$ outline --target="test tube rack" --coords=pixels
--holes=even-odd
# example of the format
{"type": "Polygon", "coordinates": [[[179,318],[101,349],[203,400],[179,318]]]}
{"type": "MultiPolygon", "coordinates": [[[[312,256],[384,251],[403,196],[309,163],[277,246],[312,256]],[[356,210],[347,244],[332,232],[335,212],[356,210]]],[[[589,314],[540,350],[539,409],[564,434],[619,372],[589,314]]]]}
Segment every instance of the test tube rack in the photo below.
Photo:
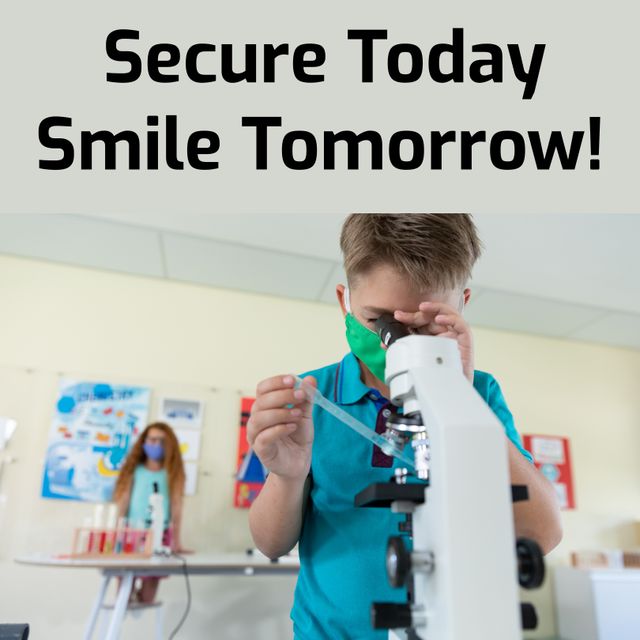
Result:
{"type": "Polygon", "coordinates": [[[80,527],[75,529],[70,557],[75,558],[89,558],[114,559],[126,557],[131,559],[142,558],[150,558],[153,554],[153,534],[150,529],[128,528],[111,529],[88,527],[80,527]]]}

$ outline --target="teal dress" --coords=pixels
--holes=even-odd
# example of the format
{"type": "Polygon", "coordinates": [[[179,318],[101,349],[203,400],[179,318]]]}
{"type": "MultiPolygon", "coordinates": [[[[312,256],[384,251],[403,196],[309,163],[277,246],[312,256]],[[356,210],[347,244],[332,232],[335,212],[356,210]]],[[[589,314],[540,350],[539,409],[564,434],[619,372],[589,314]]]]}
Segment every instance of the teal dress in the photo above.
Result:
{"type": "MultiPolygon", "coordinates": [[[[389,482],[395,466],[403,466],[397,460],[384,455],[381,450],[340,423],[329,413],[316,406],[313,413],[315,431],[311,467],[311,489],[299,542],[301,568],[296,587],[291,617],[293,621],[295,640],[387,640],[388,631],[373,630],[370,620],[371,602],[407,602],[406,589],[394,589],[388,583],[384,561],[388,536],[397,534],[402,515],[391,513],[388,509],[354,508],[354,496],[373,482],[389,482]]],[[[361,381],[359,363],[351,352],[341,362],[308,373],[318,379],[318,388],[323,395],[364,423],[380,431],[384,422],[381,415],[388,401],[376,390],[369,388],[361,381]]],[[[525,450],[497,381],[489,374],[476,370],[473,385],[501,421],[507,436],[528,460],[532,461],[530,454],[525,450]]]]}
{"type": "Polygon", "coordinates": [[[171,517],[170,508],[170,500],[166,468],[158,471],[151,471],[143,465],[139,465],[135,468],[132,484],[129,507],[127,515],[130,527],[137,528],[145,528],[150,526],[149,517],[149,498],[154,491],[154,483],[158,483],[158,489],[163,497],[164,511],[164,530],[168,529],[171,517]]]}

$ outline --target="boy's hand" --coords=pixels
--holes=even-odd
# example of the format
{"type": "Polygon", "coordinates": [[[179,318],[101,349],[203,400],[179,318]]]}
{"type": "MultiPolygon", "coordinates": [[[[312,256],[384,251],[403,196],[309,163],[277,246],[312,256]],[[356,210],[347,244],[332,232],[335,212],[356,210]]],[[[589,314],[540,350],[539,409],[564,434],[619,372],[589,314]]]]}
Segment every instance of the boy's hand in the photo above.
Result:
{"type": "Polygon", "coordinates": [[[395,319],[412,328],[421,334],[453,338],[457,341],[461,356],[464,374],[473,384],[474,369],[473,337],[469,326],[458,311],[448,304],[437,302],[422,302],[419,306],[419,310],[415,312],[395,311],[394,315],[395,319]]]}
{"type": "MultiPolygon", "coordinates": [[[[311,452],[314,434],[312,415],[312,405],[303,389],[294,390],[294,376],[286,375],[269,378],[259,383],[256,393],[256,397],[247,426],[247,440],[263,464],[273,473],[284,478],[305,480],[309,472],[311,461],[311,452]]],[[[304,382],[315,387],[317,383],[313,377],[306,377],[304,382]]]]}

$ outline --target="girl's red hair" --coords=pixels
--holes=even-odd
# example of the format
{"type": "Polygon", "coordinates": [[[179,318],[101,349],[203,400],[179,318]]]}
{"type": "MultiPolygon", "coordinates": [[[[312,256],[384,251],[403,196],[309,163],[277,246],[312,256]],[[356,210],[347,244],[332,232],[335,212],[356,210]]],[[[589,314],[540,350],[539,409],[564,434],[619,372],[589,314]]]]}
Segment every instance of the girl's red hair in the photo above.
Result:
{"type": "Polygon", "coordinates": [[[140,435],[128,454],[120,470],[113,494],[113,500],[117,501],[126,493],[130,491],[134,472],[137,466],[145,463],[147,459],[143,446],[148,433],[153,428],[165,433],[164,450],[164,467],[167,472],[168,485],[171,501],[181,496],[184,489],[185,475],[183,462],[178,441],[174,432],[168,424],[161,422],[156,422],[148,425],[140,435]]]}

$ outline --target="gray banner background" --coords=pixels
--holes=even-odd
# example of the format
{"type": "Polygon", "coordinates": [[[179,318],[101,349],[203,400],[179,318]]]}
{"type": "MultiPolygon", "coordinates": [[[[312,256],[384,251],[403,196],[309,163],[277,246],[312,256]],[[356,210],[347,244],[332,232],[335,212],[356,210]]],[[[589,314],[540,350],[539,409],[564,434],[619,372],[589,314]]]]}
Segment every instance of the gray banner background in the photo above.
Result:
{"type": "MultiPolygon", "coordinates": [[[[2,39],[4,66],[1,134],[2,138],[0,212],[127,212],[157,211],[223,212],[342,212],[350,210],[467,210],[479,212],[557,211],[639,211],[640,200],[637,190],[640,98],[637,68],[640,57],[636,30],[638,11],[630,2],[458,2],[445,4],[422,2],[241,2],[128,3],[116,0],[107,4],[18,2],[3,6],[2,39]],[[386,138],[398,129],[437,130],[540,130],[544,139],[550,129],[588,129],[588,116],[601,116],[600,171],[590,171],[587,138],[576,170],[564,172],[556,161],[549,171],[536,171],[529,156],[523,168],[512,172],[496,170],[489,162],[488,145],[476,146],[473,171],[460,171],[458,146],[452,145],[444,152],[445,170],[398,171],[386,161],[384,171],[348,171],[339,158],[337,171],[291,171],[279,159],[280,132],[270,136],[269,171],[255,171],[255,132],[241,127],[241,116],[282,115],[285,130],[306,129],[321,137],[322,130],[379,130],[386,138]],[[156,84],[145,75],[132,85],[106,83],[105,71],[125,68],[109,60],[105,52],[106,35],[115,28],[139,29],[140,42],[127,44],[142,54],[157,42],[174,42],[184,54],[192,43],[321,43],[327,51],[324,83],[303,85],[294,79],[289,61],[282,59],[276,84],[195,84],[186,77],[182,60],[178,68],[182,80],[172,84],[156,84]],[[453,26],[465,29],[465,69],[474,57],[469,47],[476,42],[520,43],[527,60],[535,42],[547,45],[534,99],[522,100],[523,85],[514,78],[506,58],[503,84],[435,84],[427,74],[415,84],[396,84],[386,77],[384,54],[393,43],[410,42],[420,45],[425,53],[434,43],[450,41],[453,26]],[[124,153],[117,158],[121,169],[105,172],[99,153],[91,172],[79,169],[79,131],[131,129],[144,136],[147,114],[178,114],[179,150],[184,159],[187,134],[197,129],[213,129],[221,136],[220,169],[173,171],[161,163],[158,171],[128,171],[124,153]],[[73,127],[64,134],[76,145],[76,163],[64,172],[39,170],[38,159],[58,157],[59,152],[45,149],[38,142],[38,125],[43,118],[54,115],[73,117],[73,127]],[[346,40],[347,29],[386,28],[390,39],[376,48],[374,84],[360,83],[360,44],[346,40]]],[[[205,70],[217,70],[217,58],[203,58],[205,70]]]]}

